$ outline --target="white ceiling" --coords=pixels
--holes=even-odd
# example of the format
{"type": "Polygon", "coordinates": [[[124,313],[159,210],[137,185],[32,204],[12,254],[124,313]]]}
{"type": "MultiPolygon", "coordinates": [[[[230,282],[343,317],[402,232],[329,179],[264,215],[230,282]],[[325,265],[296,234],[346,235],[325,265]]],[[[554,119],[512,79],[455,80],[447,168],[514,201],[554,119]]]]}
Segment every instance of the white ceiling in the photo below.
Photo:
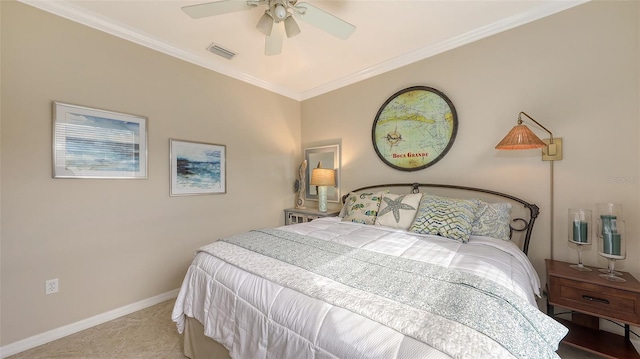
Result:
{"type": "Polygon", "coordinates": [[[229,76],[297,100],[304,100],[394,69],[581,4],[589,0],[542,0],[534,1],[512,0],[410,0],[359,0],[339,1],[304,0],[358,27],[348,40],[341,40],[300,21],[301,34],[292,38],[284,38],[282,54],[273,56],[264,56],[264,35],[254,28],[267,6],[260,6],[250,10],[194,20],[181,11],[182,6],[204,3],[209,1],[165,0],[19,0],[27,4],[229,76]],[[213,42],[238,54],[233,59],[228,60],[205,50],[213,42]]]}

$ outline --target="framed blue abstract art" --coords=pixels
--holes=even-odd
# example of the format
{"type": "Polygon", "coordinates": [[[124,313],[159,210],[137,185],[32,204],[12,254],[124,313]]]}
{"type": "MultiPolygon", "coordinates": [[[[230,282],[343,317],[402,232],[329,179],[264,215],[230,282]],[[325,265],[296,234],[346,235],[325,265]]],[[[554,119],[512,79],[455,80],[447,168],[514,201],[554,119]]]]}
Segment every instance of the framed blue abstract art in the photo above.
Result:
{"type": "Polygon", "coordinates": [[[221,194],[226,193],[226,146],[222,145],[170,139],[170,167],[171,185],[170,196],[177,196],[188,195],[221,194]]]}

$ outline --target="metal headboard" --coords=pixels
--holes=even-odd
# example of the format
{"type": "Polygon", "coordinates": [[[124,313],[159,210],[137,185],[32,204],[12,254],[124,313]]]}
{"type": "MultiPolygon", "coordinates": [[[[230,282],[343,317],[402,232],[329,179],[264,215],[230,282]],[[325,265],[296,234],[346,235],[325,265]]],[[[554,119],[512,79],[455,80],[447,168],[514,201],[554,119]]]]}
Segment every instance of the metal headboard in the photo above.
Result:
{"type": "Polygon", "coordinates": [[[522,244],[522,251],[527,255],[532,232],[535,221],[539,214],[539,207],[520,198],[507,194],[491,190],[471,187],[442,184],[405,183],[396,183],[394,184],[386,184],[366,186],[353,190],[342,196],[342,203],[344,203],[350,192],[358,192],[377,188],[400,187],[411,187],[411,193],[420,193],[420,188],[441,188],[467,191],[484,193],[509,199],[522,204],[529,214],[529,219],[519,217],[511,219],[513,223],[518,222],[523,226],[517,228],[510,224],[510,239],[514,231],[519,232],[526,232],[522,244]]]}

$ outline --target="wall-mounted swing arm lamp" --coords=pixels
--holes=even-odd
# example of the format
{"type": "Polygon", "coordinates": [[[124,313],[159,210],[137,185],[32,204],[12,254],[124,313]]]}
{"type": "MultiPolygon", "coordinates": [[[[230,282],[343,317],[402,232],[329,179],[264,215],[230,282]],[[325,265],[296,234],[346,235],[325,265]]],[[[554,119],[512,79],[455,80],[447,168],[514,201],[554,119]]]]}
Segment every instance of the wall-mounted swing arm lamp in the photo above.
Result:
{"type": "Polygon", "coordinates": [[[542,148],[542,160],[553,161],[562,159],[562,138],[554,138],[552,132],[534,119],[525,112],[519,112],[517,125],[494,147],[500,150],[520,150],[542,148]],[[521,118],[522,114],[527,117],[550,135],[550,139],[542,140],[531,131],[527,126],[522,124],[523,122],[521,118]]]}
{"type": "Polygon", "coordinates": [[[552,132],[545,127],[530,116],[524,112],[519,112],[517,125],[494,147],[499,150],[520,150],[542,148],[542,161],[550,161],[550,242],[550,259],[554,258],[553,252],[554,222],[554,182],[553,161],[562,160],[562,138],[554,138],[552,132]],[[531,131],[523,122],[521,116],[525,116],[549,134],[551,138],[542,140],[531,131]]]}

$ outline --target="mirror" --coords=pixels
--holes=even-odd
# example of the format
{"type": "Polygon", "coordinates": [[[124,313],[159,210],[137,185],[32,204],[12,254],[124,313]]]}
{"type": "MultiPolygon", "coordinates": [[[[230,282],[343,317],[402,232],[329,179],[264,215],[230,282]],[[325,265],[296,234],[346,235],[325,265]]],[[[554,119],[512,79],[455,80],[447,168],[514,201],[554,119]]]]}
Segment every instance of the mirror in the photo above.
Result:
{"type": "Polygon", "coordinates": [[[305,160],[307,160],[307,172],[306,176],[307,180],[305,184],[306,188],[305,197],[306,200],[318,200],[317,186],[310,186],[311,173],[313,169],[317,167],[318,163],[322,163],[322,168],[329,168],[334,169],[336,187],[327,187],[327,202],[340,202],[340,161],[339,144],[335,145],[331,145],[308,148],[304,149],[305,160]]]}

